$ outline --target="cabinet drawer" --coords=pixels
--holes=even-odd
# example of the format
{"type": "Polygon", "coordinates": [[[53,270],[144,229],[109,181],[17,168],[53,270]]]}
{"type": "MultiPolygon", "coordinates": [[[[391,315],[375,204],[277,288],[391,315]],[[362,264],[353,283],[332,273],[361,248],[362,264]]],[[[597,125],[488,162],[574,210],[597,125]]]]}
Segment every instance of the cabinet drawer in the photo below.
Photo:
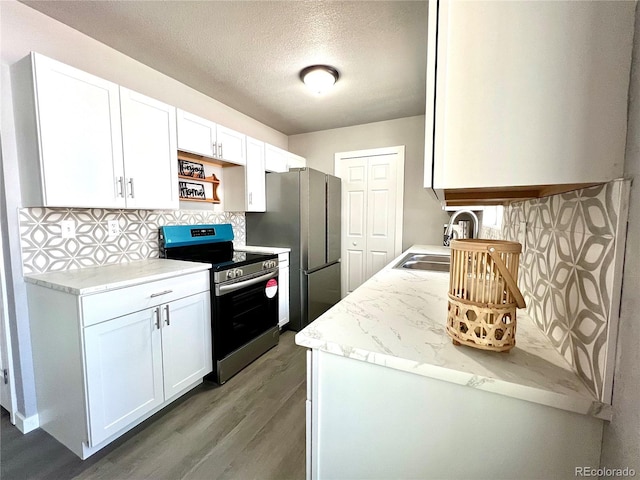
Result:
{"type": "Polygon", "coordinates": [[[81,297],[82,314],[84,327],[127,314],[172,301],[187,296],[206,291],[210,289],[210,276],[208,271],[179,276],[129,287],[81,297]]]}

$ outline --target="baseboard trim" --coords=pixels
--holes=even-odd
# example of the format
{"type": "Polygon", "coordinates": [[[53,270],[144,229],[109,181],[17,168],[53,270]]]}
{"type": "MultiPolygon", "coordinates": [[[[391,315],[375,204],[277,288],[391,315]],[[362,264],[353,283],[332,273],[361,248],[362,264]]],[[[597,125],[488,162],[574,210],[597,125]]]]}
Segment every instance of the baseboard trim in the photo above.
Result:
{"type": "Polygon", "coordinates": [[[33,415],[29,417],[26,417],[19,412],[16,412],[15,417],[16,422],[15,426],[24,434],[28,433],[40,427],[39,418],[38,414],[33,415]]]}

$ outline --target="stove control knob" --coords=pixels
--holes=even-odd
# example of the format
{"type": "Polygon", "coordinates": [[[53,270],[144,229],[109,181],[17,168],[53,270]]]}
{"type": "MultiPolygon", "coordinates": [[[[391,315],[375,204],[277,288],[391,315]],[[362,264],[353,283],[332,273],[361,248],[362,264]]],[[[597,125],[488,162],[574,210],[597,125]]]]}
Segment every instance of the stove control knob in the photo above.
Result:
{"type": "Polygon", "coordinates": [[[235,274],[235,278],[241,277],[243,274],[243,270],[241,269],[236,269],[234,270],[235,274]]]}
{"type": "Polygon", "coordinates": [[[232,270],[228,270],[226,274],[226,278],[229,279],[235,278],[235,272],[232,270]]]}

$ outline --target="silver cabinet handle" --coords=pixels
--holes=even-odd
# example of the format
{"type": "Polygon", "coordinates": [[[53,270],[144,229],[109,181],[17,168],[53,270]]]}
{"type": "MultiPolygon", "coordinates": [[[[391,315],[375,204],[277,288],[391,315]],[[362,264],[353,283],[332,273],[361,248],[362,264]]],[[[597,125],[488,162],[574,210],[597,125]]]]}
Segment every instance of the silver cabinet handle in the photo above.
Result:
{"type": "Polygon", "coordinates": [[[171,293],[174,291],[170,289],[168,290],[167,290],[151,294],[150,297],[150,298],[154,298],[160,296],[171,293]]]}
{"type": "Polygon", "coordinates": [[[124,187],[124,178],[123,176],[119,176],[117,181],[119,186],[117,197],[118,196],[125,198],[124,187]]]}
{"type": "Polygon", "coordinates": [[[155,325],[157,329],[159,329],[161,328],[160,321],[160,307],[156,307],[154,310],[155,320],[155,325]]]}
{"type": "Polygon", "coordinates": [[[221,143],[219,143],[219,158],[224,158],[223,153],[223,144],[221,143]]]}
{"type": "Polygon", "coordinates": [[[249,205],[252,205],[252,192],[250,192],[249,195],[249,205]]]}
{"type": "Polygon", "coordinates": [[[167,326],[171,325],[170,324],[170,308],[168,304],[164,306],[166,313],[166,319],[165,321],[167,326]]]}
{"type": "Polygon", "coordinates": [[[212,145],[213,149],[213,156],[216,157],[217,157],[217,145],[218,147],[217,143],[214,142],[212,145]]]}
{"type": "Polygon", "coordinates": [[[134,181],[133,177],[132,177],[128,179],[127,183],[129,186],[129,196],[132,198],[134,198],[134,181]]]}

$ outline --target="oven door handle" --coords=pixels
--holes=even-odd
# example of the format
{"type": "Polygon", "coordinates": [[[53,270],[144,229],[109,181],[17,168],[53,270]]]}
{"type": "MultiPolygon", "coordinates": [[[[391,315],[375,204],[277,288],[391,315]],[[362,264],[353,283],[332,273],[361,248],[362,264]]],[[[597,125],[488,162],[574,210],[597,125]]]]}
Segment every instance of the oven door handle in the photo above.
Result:
{"type": "Polygon", "coordinates": [[[222,296],[244,288],[261,282],[275,277],[278,275],[278,270],[266,274],[258,277],[243,281],[235,283],[224,285],[216,285],[215,290],[216,296],[222,296]]]}

